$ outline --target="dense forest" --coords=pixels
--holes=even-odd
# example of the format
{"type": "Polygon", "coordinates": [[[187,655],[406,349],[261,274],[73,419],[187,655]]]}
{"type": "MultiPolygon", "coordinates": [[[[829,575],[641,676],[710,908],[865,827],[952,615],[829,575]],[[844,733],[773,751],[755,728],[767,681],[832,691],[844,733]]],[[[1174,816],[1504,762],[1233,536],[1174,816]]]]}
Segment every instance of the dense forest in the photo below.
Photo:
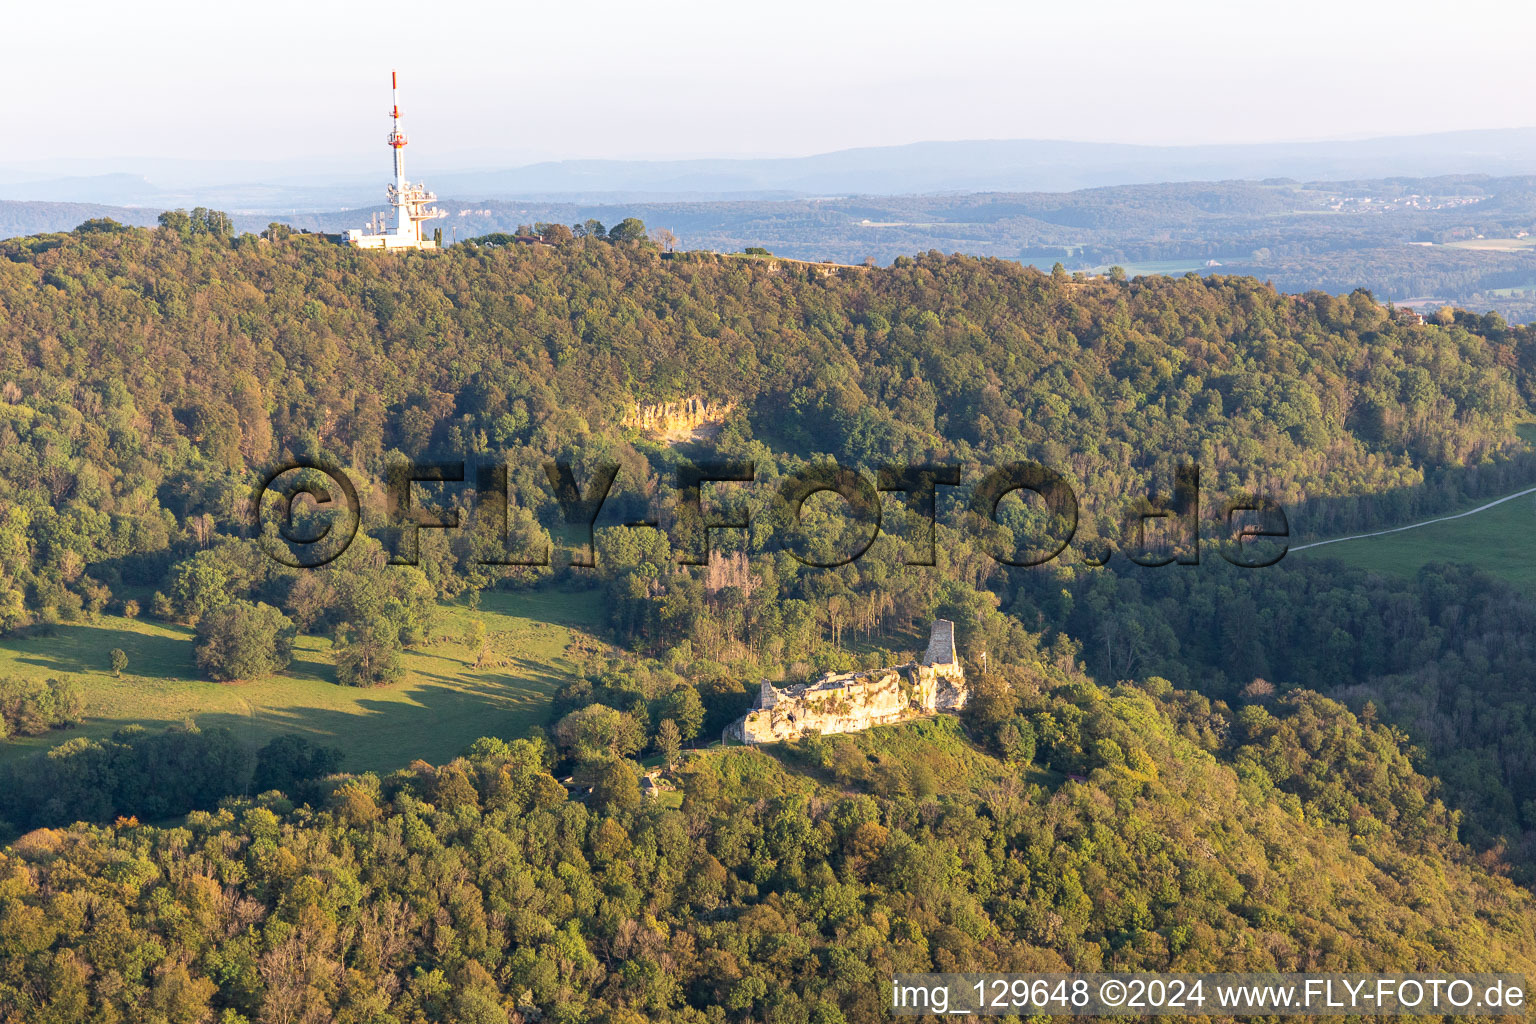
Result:
{"type": "MultiPolygon", "coordinates": [[[[678,457],[623,437],[616,424],[632,403],[703,395],[738,405],[714,450],[757,458],[765,478],[783,458],[831,457],[850,467],[944,459],[977,471],[1014,459],[1035,459],[1067,476],[1086,504],[1112,521],[1110,499],[1170,487],[1177,462],[1197,462],[1215,492],[1263,491],[1282,503],[1354,497],[1357,523],[1381,521],[1371,502],[1421,488],[1431,501],[1501,485],[1492,463],[1522,447],[1513,432],[1531,394],[1532,333],[1493,317],[1448,312],[1429,326],[1402,325],[1367,294],[1286,296],[1246,278],[1074,279],[999,262],[927,255],[875,273],[686,254],[665,262],[647,245],[579,239],[542,247],[461,246],[442,256],[378,261],[307,235],[231,236],[228,218],[202,212],[154,232],[90,222],[80,232],[0,243],[0,367],[0,472],[7,485],[0,540],[8,573],[0,582],[0,627],[105,604],[118,581],[160,584],[178,553],[226,531],[255,470],[292,455],[328,456],[382,481],[390,457],[497,452],[534,478],[513,489],[535,515],[552,503],[537,466],[553,457],[626,462],[614,497],[642,495],[678,457]]],[[[1116,528],[1084,514],[1089,532],[1116,528]]]]}
{"type": "MultiPolygon", "coordinates": [[[[1289,295],[1239,276],[1098,278],[933,253],[867,269],[658,250],[638,226],[544,229],[539,245],[492,237],[437,253],[365,254],[282,228],[238,236],[225,215],[198,209],[145,231],[95,219],[73,232],[0,242],[0,630],[35,635],[109,611],[189,626],[203,678],[232,681],[283,671],[298,636],[331,636],[339,685],[390,686],[402,652],[426,638],[438,603],[493,588],[581,587],[607,611],[607,641],[556,694],[547,729],[480,742],[459,761],[383,775],[335,776],[336,752],[281,737],[257,752],[193,726],[66,742],[0,772],[0,1021],[191,1021],[872,1020],[884,1014],[877,978],[901,969],[1526,969],[1536,951],[1529,879],[1536,862],[1529,600],[1461,569],[1438,567],[1408,586],[1319,564],[1240,570],[1216,557],[1225,499],[1279,503],[1297,537],[1393,522],[1528,483],[1535,466],[1517,432],[1536,396],[1536,331],[1457,309],[1411,324],[1365,293],[1289,295]],[[977,694],[965,715],[760,751],[680,749],[713,740],[761,682],[909,657],[935,616],[954,620],[977,694]],[[271,557],[247,516],[253,484],[291,460],[344,466],[362,496],[360,537],[323,569],[291,568],[271,557]],[[770,499],[787,480],[834,461],[873,481],[882,465],[954,466],[960,483],[939,498],[933,565],[922,565],[923,523],[888,495],[885,534],[859,559],[825,570],[800,555],[845,551],[853,528],[832,501],[806,501],[798,520],[770,499]],[[504,515],[483,516],[446,483],[420,488],[432,516],[461,505],[464,528],[408,531],[389,497],[392,466],[493,455],[508,477],[504,515]],[[1061,473],[1081,502],[1070,544],[1050,563],[1022,570],[1004,562],[1064,528],[1061,510],[1012,498],[985,522],[966,510],[987,472],[1022,459],[1061,473]],[[718,558],[688,566],[698,538],[678,508],[680,466],[728,460],[754,464],[752,484],[714,485],[753,512],[750,527],[717,533],[718,558]],[[1186,463],[1200,466],[1200,564],[1141,566],[1138,519],[1186,463]],[[693,397],[728,408],[712,437],[670,443],[620,425],[633,406],[693,397]],[[578,491],[611,467],[615,482],[591,537],[571,525],[554,460],[568,462],[578,491]],[[682,803],[641,797],[636,760],[657,755],[682,803]],[[498,555],[553,546],[552,566],[497,565],[498,555]]],[[[80,714],[73,682],[0,685],[8,730],[66,729],[80,714]]]]}

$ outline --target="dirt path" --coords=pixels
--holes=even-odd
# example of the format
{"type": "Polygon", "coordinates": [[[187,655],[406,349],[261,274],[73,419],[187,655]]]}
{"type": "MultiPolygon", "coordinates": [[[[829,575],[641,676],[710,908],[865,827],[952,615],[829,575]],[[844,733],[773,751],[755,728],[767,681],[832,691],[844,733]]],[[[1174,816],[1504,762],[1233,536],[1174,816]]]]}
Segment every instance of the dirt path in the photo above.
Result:
{"type": "Polygon", "coordinates": [[[1504,503],[1536,492],[1536,487],[1531,487],[1497,499],[1473,509],[1462,513],[1434,518],[1395,528],[1330,539],[1289,548],[1288,554],[1326,545],[1396,533],[1434,524],[1463,518],[1477,514],[1504,503]]]}

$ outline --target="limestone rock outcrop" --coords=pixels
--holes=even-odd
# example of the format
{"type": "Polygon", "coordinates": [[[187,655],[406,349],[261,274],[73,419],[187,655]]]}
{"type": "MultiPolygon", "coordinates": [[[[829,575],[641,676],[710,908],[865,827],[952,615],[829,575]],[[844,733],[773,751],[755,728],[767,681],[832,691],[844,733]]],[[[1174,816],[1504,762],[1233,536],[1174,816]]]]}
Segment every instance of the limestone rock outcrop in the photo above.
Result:
{"type": "Polygon", "coordinates": [[[621,426],[670,440],[685,440],[719,428],[735,407],[733,403],[711,402],[699,396],[691,396],[680,401],[648,404],[637,404],[621,419],[621,426]]]}

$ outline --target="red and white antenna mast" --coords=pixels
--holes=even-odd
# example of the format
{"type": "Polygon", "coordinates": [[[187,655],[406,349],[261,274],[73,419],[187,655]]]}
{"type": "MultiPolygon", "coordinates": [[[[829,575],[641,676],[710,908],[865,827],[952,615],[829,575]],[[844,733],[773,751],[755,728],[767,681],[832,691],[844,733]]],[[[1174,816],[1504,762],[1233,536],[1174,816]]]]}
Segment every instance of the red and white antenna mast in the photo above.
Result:
{"type": "MultiPolygon", "coordinates": [[[[387,140],[394,153],[395,192],[396,198],[403,198],[407,188],[403,164],[403,149],[408,143],[407,137],[400,129],[400,115],[398,103],[398,91],[397,72],[392,69],[391,76],[392,100],[392,130],[387,140]]],[[[400,203],[397,207],[398,221],[398,230],[403,234],[409,230],[408,212],[404,204],[400,203]]]]}
{"type": "Polygon", "coordinates": [[[363,248],[396,249],[429,249],[437,247],[437,242],[422,238],[421,222],[447,216],[446,212],[432,207],[436,197],[421,183],[412,184],[405,179],[403,149],[409,142],[401,128],[398,98],[398,73],[391,71],[392,105],[391,109],[392,129],[386,141],[393,153],[394,180],[387,188],[389,202],[398,212],[394,231],[352,231],[347,234],[351,245],[363,248]]]}

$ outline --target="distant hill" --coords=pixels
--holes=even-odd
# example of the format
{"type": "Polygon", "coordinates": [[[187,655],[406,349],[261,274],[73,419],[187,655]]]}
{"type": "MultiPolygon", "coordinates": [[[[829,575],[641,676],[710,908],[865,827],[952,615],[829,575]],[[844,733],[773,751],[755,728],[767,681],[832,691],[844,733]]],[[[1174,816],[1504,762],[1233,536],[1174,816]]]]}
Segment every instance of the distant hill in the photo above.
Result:
{"type": "MultiPolygon", "coordinates": [[[[553,200],[621,193],[625,199],[774,198],[836,194],[897,194],[980,191],[1059,191],[1147,182],[1288,178],[1326,180],[1475,173],[1502,175],[1536,173],[1536,127],[1336,141],[1223,145],[1155,146],[1046,140],[929,141],[897,146],[858,148],[800,157],[672,160],[562,160],[511,167],[462,168],[423,152],[414,167],[441,195],[553,200]]],[[[0,165],[0,200],[107,202],[131,206],[210,206],[234,211],[327,209],[370,202],[382,189],[383,162],[366,166],[317,160],[306,170],[290,162],[257,165],[126,158],[54,169],[0,165]]]]}
{"type": "Polygon", "coordinates": [[[87,220],[99,218],[110,218],[124,224],[136,226],[150,226],[156,223],[160,208],[134,208],[79,202],[30,202],[0,201],[0,238],[71,230],[87,220]]]}
{"type": "Polygon", "coordinates": [[[1536,129],[1513,129],[1327,142],[1188,146],[1149,146],[1045,140],[989,140],[916,143],[902,146],[858,148],[798,158],[661,161],[581,160],[547,162],[502,171],[437,175],[433,183],[442,193],[496,197],[599,191],[667,193],[788,191],[803,194],[848,193],[889,194],[955,191],[1056,191],[1145,182],[1293,177],[1319,180],[1468,173],[1536,173],[1536,129]]]}
{"type": "MultiPolygon", "coordinates": [[[[1321,290],[1342,295],[1362,286],[1384,300],[1498,312],[1513,323],[1536,320],[1536,176],[1451,175],[1435,177],[1303,182],[1281,179],[1112,186],[1068,192],[1008,192],[826,197],[668,199],[658,193],[591,193],[572,198],[507,200],[446,191],[440,205],[450,216],[435,223],[449,243],[544,222],[570,224],[596,219],[609,226],[631,216],[680,235],[685,248],[729,252],[760,245],[784,257],[855,264],[870,258],[883,265],[900,256],[936,250],[1010,259],[1049,269],[1059,261],[1070,271],[1099,271],[1119,264],[1130,274],[1236,273],[1253,275],[1287,291],[1321,290]]],[[[152,206],[0,201],[0,237],[68,230],[91,217],[110,217],[125,224],[152,225],[161,209],[197,205],[182,198],[152,206]]],[[[273,220],[311,231],[336,232],[363,225],[383,205],[349,208],[231,210],[237,231],[262,232],[273,220]]]]}
{"type": "Polygon", "coordinates": [[[33,180],[8,181],[0,185],[0,194],[9,199],[32,202],[88,202],[92,203],[138,205],[138,201],[158,193],[161,189],[144,176],[130,173],[108,173],[108,174],[53,177],[33,180]]]}
{"type": "MultiPolygon", "coordinates": [[[[1120,185],[1063,192],[983,192],[807,197],[784,193],[717,195],[707,200],[668,199],[662,192],[591,192],[565,198],[494,199],[472,191],[441,191],[447,218],[434,222],[449,243],[544,222],[571,224],[594,218],[609,226],[631,216],[680,235],[685,248],[730,252],[757,245],[790,258],[887,264],[899,256],[934,250],[1013,259],[1047,269],[1060,261],[1068,271],[1099,271],[1119,264],[1131,274],[1241,273],[1267,280],[1286,291],[1322,290],[1339,295],[1363,286],[1384,300],[1497,312],[1515,323],[1536,319],[1536,176],[1445,175],[1328,181],[1279,179],[1120,185]]],[[[197,206],[188,196],[171,196],[161,205],[136,206],[0,201],[0,236],[69,230],[88,218],[106,216],[127,224],[153,224],[160,209],[197,206]]],[[[261,232],[274,220],[312,231],[337,232],[362,225],[384,206],[298,210],[270,206],[251,211],[210,202],[231,212],[238,231],[261,232]]]]}
{"type": "MultiPolygon", "coordinates": [[[[439,203],[450,215],[436,223],[450,242],[546,221],[570,224],[592,218],[610,225],[630,216],[677,233],[686,248],[732,251],[759,245],[785,257],[858,264],[868,256],[885,265],[898,256],[934,250],[1013,259],[1047,269],[1058,261],[1072,271],[1122,266],[1130,273],[1252,273],[1288,291],[1322,290],[1341,295],[1362,286],[1383,299],[1496,311],[1516,322],[1536,317],[1536,177],[1452,176],[1339,181],[1234,181],[1115,186],[1066,192],[1004,192],[697,202],[624,200],[599,194],[577,201],[446,198],[439,203]]],[[[375,208],[280,217],[296,227],[333,232],[364,224],[375,208]]],[[[266,216],[235,217],[243,231],[265,228],[266,216]]]]}

